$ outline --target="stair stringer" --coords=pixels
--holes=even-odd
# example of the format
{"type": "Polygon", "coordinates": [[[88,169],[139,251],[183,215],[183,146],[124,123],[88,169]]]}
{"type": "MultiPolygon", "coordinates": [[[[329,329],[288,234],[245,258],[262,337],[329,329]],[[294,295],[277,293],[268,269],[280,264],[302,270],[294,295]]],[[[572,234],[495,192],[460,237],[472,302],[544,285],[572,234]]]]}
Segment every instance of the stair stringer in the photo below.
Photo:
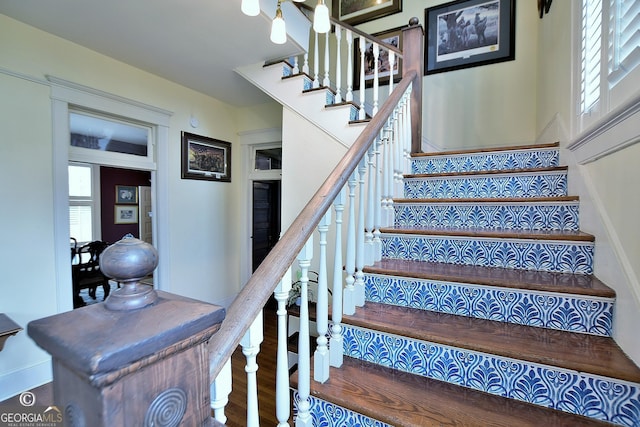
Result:
{"type": "Polygon", "coordinates": [[[261,63],[240,67],[235,71],[286,108],[296,112],[303,118],[314,124],[328,135],[346,147],[350,147],[367,124],[354,123],[350,124],[352,105],[348,104],[326,108],[328,98],[326,92],[329,89],[304,92],[306,88],[304,79],[309,77],[302,75],[291,76],[283,79],[285,64],[281,62],[266,66],[261,63]]]}

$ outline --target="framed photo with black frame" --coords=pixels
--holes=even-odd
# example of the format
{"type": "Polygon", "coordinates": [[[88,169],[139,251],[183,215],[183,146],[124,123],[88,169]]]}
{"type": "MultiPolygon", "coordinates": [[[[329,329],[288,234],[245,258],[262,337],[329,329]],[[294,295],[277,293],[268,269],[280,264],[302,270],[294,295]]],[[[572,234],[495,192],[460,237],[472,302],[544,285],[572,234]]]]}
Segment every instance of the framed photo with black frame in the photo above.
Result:
{"type": "Polygon", "coordinates": [[[333,0],[332,5],[332,17],[353,26],[402,11],[402,0],[333,0]]]}
{"type": "Polygon", "coordinates": [[[182,132],[182,166],[181,170],[183,179],[207,180],[214,181],[231,182],[231,143],[215,139],[186,132],[182,132]]]}
{"type": "MultiPolygon", "coordinates": [[[[378,63],[378,76],[380,85],[389,84],[390,77],[392,74],[395,82],[401,81],[402,76],[402,59],[396,55],[394,63],[393,70],[390,69],[389,52],[386,48],[381,47],[379,52],[378,63]]],[[[373,53],[373,43],[369,41],[365,41],[364,78],[366,88],[373,86],[375,59],[373,53]]],[[[372,35],[389,45],[402,50],[402,27],[398,27],[393,29],[373,34],[372,35]]],[[[360,88],[361,65],[360,44],[360,39],[356,38],[353,43],[354,49],[353,79],[354,89],[360,88]]]]}
{"type": "Polygon", "coordinates": [[[515,59],[515,0],[459,0],[425,9],[426,39],[424,58],[425,62],[424,71],[425,75],[496,63],[515,59]]]}

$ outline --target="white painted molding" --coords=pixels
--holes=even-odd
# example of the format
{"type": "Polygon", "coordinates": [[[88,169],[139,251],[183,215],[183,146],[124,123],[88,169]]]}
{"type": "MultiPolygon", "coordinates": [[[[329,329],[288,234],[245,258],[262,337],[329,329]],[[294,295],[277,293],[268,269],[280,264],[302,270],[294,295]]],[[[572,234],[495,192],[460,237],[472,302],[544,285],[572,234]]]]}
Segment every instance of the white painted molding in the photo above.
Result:
{"type": "Polygon", "coordinates": [[[613,111],[602,120],[582,133],[572,142],[566,147],[573,152],[578,164],[585,164],[599,159],[636,143],[640,142],[640,96],[635,96],[626,103],[613,111]]]}

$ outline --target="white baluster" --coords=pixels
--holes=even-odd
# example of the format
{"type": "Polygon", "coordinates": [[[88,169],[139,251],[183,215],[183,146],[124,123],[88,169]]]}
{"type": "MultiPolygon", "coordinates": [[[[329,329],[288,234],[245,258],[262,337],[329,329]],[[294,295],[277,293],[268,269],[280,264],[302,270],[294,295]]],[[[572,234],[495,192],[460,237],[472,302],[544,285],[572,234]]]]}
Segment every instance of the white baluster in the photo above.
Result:
{"type": "Polygon", "coordinates": [[[365,223],[365,198],[366,192],[364,186],[365,182],[366,164],[366,156],[364,156],[358,166],[359,176],[358,216],[356,234],[356,254],[355,293],[355,302],[356,306],[361,307],[365,305],[365,298],[364,275],[363,271],[364,265],[364,257],[365,223]]]}
{"type": "Polygon", "coordinates": [[[335,99],[336,103],[342,102],[341,89],[342,76],[341,69],[341,44],[342,28],[336,24],[335,29],[337,51],[336,58],[336,94],[335,99]]]}
{"type": "Polygon", "coordinates": [[[308,76],[309,72],[308,53],[309,52],[305,52],[304,55],[303,65],[302,69],[303,73],[307,74],[308,76]]]}
{"type": "Polygon", "coordinates": [[[220,372],[210,387],[211,401],[211,407],[214,412],[214,418],[220,423],[225,424],[227,420],[224,410],[228,402],[228,397],[232,390],[232,371],[231,358],[225,364],[220,372]]]}
{"type": "Polygon", "coordinates": [[[383,154],[382,152],[383,160],[383,175],[382,210],[382,226],[389,226],[389,204],[391,191],[390,182],[390,166],[392,165],[391,146],[391,141],[393,137],[393,132],[392,128],[393,120],[390,116],[385,126],[385,137],[383,141],[383,154]]]}
{"type": "Polygon", "coordinates": [[[351,315],[355,313],[356,301],[355,289],[354,285],[355,279],[356,235],[355,212],[355,189],[357,181],[357,170],[354,170],[348,182],[349,194],[349,210],[347,228],[346,257],[345,267],[346,275],[345,281],[346,285],[344,292],[343,302],[344,306],[343,311],[344,314],[351,315]]]}
{"type": "Polygon", "coordinates": [[[360,62],[360,69],[359,96],[360,102],[359,119],[363,121],[366,117],[365,108],[365,54],[366,42],[363,36],[359,38],[360,62]]]}
{"type": "Polygon", "coordinates": [[[364,251],[365,259],[364,261],[365,265],[372,265],[375,257],[374,252],[373,236],[375,208],[375,184],[376,174],[373,161],[375,147],[377,139],[372,142],[372,143],[367,153],[367,167],[368,171],[367,194],[367,202],[366,211],[364,251]]]}
{"type": "Polygon", "coordinates": [[[397,109],[395,109],[390,119],[391,120],[390,124],[391,130],[390,137],[388,143],[388,159],[386,171],[386,177],[388,189],[387,196],[387,215],[386,222],[388,226],[393,226],[393,216],[394,205],[393,198],[395,193],[394,190],[394,174],[395,156],[396,152],[395,148],[397,143],[398,136],[397,127],[397,109]]]}
{"type": "Polygon", "coordinates": [[[293,75],[299,74],[300,70],[299,69],[299,60],[297,55],[295,56],[294,57],[294,62],[292,71],[293,75]]]}
{"type": "Polygon", "coordinates": [[[309,321],[308,294],[309,268],[313,254],[313,234],[303,248],[298,256],[298,263],[301,271],[300,282],[300,289],[301,295],[299,335],[298,346],[298,392],[299,398],[298,407],[298,411],[296,419],[296,427],[311,427],[313,420],[310,413],[310,348],[309,321]]]}
{"type": "Polygon", "coordinates": [[[274,292],[274,296],[278,304],[277,313],[277,323],[278,327],[277,332],[278,337],[277,344],[276,379],[276,416],[279,422],[278,427],[289,426],[288,421],[290,414],[290,394],[288,352],[287,315],[286,303],[288,299],[291,288],[291,268],[289,268],[279,283],[274,292]]]}
{"type": "Polygon", "coordinates": [[[402,194],[400,186],[402,179],[402,168],[404,160],[404,141],[406,136],[404,126],[405,118],[404,116],[405,112],[403,107],[405,103],[402,98],[399,105],[396,109],[398,111],[394,126],[397,137],[394,149],[394,192],[393,190],[394,197],[402,194]]]}
{"type": "Polygon", "coordinates": [[[382,129],[374,144],[375,163],[376,167],[375,182],[374,218],[373,245],[374,243],[374,261],[381,261],[381,250],[380,229],[381,225],[382,195],[383,167],[382,169],[381,147],[383,144],[385,130],[382,129]]]}
{"type": "Polygon", "coordinates": [[[260,345],[263,340],[263,315],[261,310],[260,312],[246,333],[241,341],[242,351],[246,359],[245,371],[247,375],[247,427],[259,427],[259,416],[257,386],[257,377],[256,373],[258,369],[258,365],[256,359],[260,349],[260,345]]]}
{"type": "Polygon", "coordinates": [[[345,98],[347,102],[353,101],[353,51],[352,47],[353,41],[353,36],[351,30],[346,30],[347,52],[347,76],[346,74],[347,84],[346,96],[345,98]]]}
{"type": "Polygon", "coordinates": [[[324,39],[325,39],[324,60],[324,70],[323,87],[330,87],[329,70],[330,64],[329,41],[330,36],[331,32],[330,31],[326,33],[324,39]]]}
{"type": "MultiPolygon", "coordinates": [[[[411,85],[405,95],[407,101],[405,105],[406,111],[406,122],[405,127],[406,131],[405,152],[406,162],[405,171],[410,174],[411,170],[411,158],[412,138],[411,115],[411,85]]],[[[403,177],[403,190],[404,188],[404,175],[403,177]]]]}
{"type": "Polygon", "coordinates": [[[342,217],[344,209],[345,197],[345,190],[344,186],[334,201],[336,231],[334,267],[333,276],[332,309],[332,320],[330,344],[329,348],[330,352],[330,362],[331,366],[338,367],[342,366],[343,360],[342,329],[341,323],[342,321],[342,298],[343,288],[342,284],[343,274],[342,243],[342,217]]]}
{"type": "Polygon", "coordinates": [[[327,337],[328,327],[328,307],[327,254],[327,234],[331,221],[331,211],[329,208],[318,225],[320,254],[319,259],[318,282],[318,294],[316,308],[316,319],[318,336],[316,349],[314,353],[314,380],[323,383],[329,378],[330,359],[328,349],[328,341],[327,337]]]}
{"type": "Polygon", "coordinates": [[[374,67],[373,92],[373,103],[372,116],[376,115],[378,111],[379,89],[379,53],[380,51],[378,43],[373,43],[374,67]]]}
{"type": "Polygon", "coordinates": [[[314,36],[314,63],[313,65],[314,69],[314,73],[313,88],[318,88],[320,84],[319,83],[319,45],[318,43],[319,33],[315,32],[313,32],[314,36]]]}

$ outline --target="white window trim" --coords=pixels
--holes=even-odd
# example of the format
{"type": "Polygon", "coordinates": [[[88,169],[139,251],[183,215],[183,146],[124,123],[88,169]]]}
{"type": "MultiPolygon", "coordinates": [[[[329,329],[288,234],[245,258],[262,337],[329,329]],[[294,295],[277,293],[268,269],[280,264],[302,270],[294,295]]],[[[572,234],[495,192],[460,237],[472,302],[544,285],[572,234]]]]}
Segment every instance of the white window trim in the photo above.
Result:
{"type": "MultiPolygon", "coordinates": [[[[92,193],[91,198],[91,203],[76,202],[72,197],[69,197],[69,205],[76,205],[80,206],[85,205],[90,205],[92,210],[92,232],[93,240],[102,240],[101,231],[101,198],[95,196],[100,194],[100,168],[93,164],[81,163],[70,161],[68,165],[82,166],[91,167],[91,189],[92,193]]],[[[79,245],[82,242],[78,242],[79,245]]]]}
{"type": "MultiPolygon", "coordinates": [[[[574,79],[572,134],[572,142],[566,147],[573,152],[579,165],[591,162],[634,144],[640,142],[640,67],[636,68],[631,75],[615,87],[613,91],[625,91],[625,100],[614,93],[614,97],[608,89],[607,76],[609,66],[606,48],[602,53],[603,60],[602,67],[605,76],[602,82],[607,85],[601,93],[597,112],[593,112],[590,117],[582,117],[580,113],[581,77],[581,42],[582,32],[581,1],[572,2],[573,8],[572,14],[574,21],[573,53],[575,52],[573,69],[574,79]]],[[[604,0],[603,3],[608,11],[609,0],[604,0]]],[[[607,31],[608,21],[603,29],[603,34],[607,31]]]]}
{"type": "MultiPolygon", "coordinates": [[[[61,79],[49,75],[45,77],[50,82],[52,103],[53,144],[52,155],[53,160],[54,228],[55,262],[58,304],[59,312],[67,311],[72,309],[71,271],[69,263],[69,242],[68,177],[69,149],[69,106],[76,106],[132,119],[141,123],[147,123],[155,129],[155,162],[149,163],[119,165],[144,170],[150,170],[154,191],[152,195],[152,210],[157,213],[152,219],[155,246],[159,253],[169,252],[169,235],[168,226],[158,227],[158,221],[167,224],[167,220],[161,217],[169,211],[168,195],[169,185],[169,158],[168,153],[170,120],[172,112],[61,79]]],[[[162,290],[169,290],[170,263],[160,261],[154,279],[154,286],[162,290]]]]}

